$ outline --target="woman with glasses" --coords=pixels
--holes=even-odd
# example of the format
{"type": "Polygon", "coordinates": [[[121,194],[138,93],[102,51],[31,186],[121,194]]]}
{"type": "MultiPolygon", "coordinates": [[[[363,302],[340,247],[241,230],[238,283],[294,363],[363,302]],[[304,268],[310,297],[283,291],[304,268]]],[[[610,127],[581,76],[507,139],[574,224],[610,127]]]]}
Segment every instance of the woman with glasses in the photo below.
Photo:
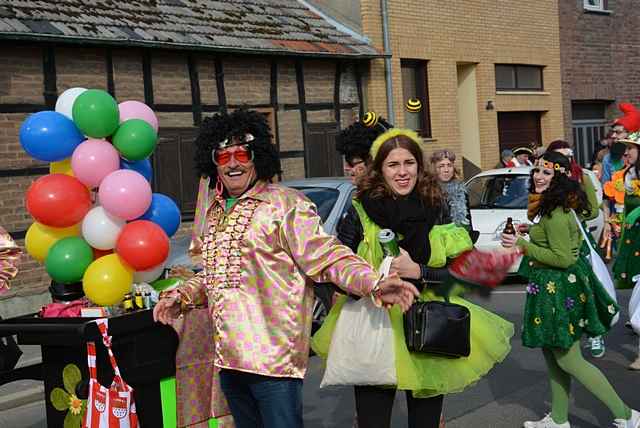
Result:
{"type": "Polygon", "coordinates": [[[459,180],[459,172],[455,166],[456,154],[448,150],[441,150],[433,153],[430,158],[430,163],[446,199],[451,219],[456,225],[463,227],[468,230],[473,242],[478,239],[479,232],[473,230],[471,214],[469,208],[468,194],[463,182],[459,180]]]}

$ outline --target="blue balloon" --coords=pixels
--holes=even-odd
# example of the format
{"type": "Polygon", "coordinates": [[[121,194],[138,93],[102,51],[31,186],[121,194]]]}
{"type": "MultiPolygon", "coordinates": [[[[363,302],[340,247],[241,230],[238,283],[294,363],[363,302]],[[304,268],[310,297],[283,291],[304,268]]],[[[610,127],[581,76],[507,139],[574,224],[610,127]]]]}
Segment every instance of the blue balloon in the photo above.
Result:
{"type": "Polygon", "coordinates": [[[135,171],[139,173],[145,177],[151,183],[153,175],[151,163],[148,157],[147,158],[139,161],[129,161],[121,158],[120,165],[120,169],[126,169],[135,171]]]}
{"type": "Polygon", "coordinates": [[[20,142],[24,150],[34,158],[42,161],[51,162],[59,161],[70,157],[77,146],[85,140],[84,136],[77,127],[72,120],[57,112],[53,111],[41,111],[30,116],[22,123],[19,135],[20,142]]]}
{"type": "Polygon", "coordinates": [[[166,233],[169,237],[173,236],[180,226],[181,220],[180,210],[173,200],[169,197],[163,194],[157,193],[153,193],[151,203],[148,209],[139,219],[149,220],[160,226],[166,233]]]}

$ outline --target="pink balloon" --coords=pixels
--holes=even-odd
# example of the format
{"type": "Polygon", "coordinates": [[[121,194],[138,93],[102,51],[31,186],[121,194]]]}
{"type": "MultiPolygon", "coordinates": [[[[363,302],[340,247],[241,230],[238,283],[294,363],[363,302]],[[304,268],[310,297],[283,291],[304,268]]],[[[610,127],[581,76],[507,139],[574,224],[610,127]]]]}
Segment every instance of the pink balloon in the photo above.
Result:
{"type": "Polygon", "coordinates": [[[121,169],[113,172],[103,179],[98,192],[99,201],[104,209],[111,214],[125,220],[132,220],[144,214],[151,204],[152,196],[152,191],[148,181],[139,172],[121,169]]]}
{"type": "Polygon", "coordinates": [[[120,168],[120,160],[118,152],[112,144],[104,140],[94,139],[88,139],[75,148],[71,160],[71,165],[75,177],[87,186],[93,188],[99,186],[101,182],[106,176],[120,168]]]}
{"type": "Polygon", "coordinates": [[[157,133],[158,131],[158,120],[152,109],[142,102],[136,101],[124,101],[118,105],[120,116],[120,122],[121,124],[127,120],[132,119],[140,119],[145,121],[151,125],[157,133]]]}

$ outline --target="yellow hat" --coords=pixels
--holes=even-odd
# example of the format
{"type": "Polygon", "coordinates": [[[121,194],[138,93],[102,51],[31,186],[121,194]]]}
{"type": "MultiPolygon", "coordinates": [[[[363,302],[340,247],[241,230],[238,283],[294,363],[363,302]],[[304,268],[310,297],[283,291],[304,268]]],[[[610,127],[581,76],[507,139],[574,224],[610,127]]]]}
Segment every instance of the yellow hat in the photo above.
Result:
{"type": "Polygon", "coordinates": [[[377,154],[382,144],[389,140],[399,136],[403,136],[406,137],[416,144],[422,150],[422,140],[418,134],[413,130],[397,128],[393,128],[378,136],[374,141],[371,146],[370,151],[371,158],[375,160],[377,154]]]}
{"type": "Polygon", "coordinates": [[[422,103],[419,99],[415,98],[412,98],[408,99],[405,106],[408,112],[415,113],[422,111],[422,103]]]}
{"type": "Polygon", "coordinates": [[[378,115],[373,111],[367,111],[363,117],[362,122],[366,127],[370,128],[376,126],[378,122],[378,115]]]}

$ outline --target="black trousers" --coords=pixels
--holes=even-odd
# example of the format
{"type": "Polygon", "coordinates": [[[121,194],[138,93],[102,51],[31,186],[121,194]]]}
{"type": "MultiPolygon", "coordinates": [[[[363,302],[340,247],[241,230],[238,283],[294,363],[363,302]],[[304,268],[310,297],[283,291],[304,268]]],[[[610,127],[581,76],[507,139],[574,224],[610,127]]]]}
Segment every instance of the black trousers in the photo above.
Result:
{"type": "MultiPolygon", "coordinates": [[[[354,386],[358,426],[360,428],[390,428],[393,403],[395,398],[396,390],[389,388],[382,388],[374,386],[354,386]]],[[[406,391],[406,398],[408,410],[408,428],[438,428],[443,404],[443,395],[427,398],[413,398],[411,391],[406,391]]]]}

